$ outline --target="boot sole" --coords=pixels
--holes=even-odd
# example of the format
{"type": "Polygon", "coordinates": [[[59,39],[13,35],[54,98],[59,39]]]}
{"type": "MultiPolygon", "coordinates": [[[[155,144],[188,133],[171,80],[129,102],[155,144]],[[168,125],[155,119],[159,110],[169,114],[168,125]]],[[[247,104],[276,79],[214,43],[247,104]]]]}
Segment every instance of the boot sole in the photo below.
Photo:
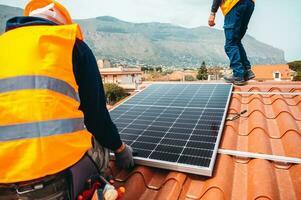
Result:
{"type": "Polygon", "coordinates": [[[257,76],[253,76],[245,78],[246,81],[248,81],[253,79],[257,76]]]}
{"type": "Polygon", "coordinates": [[[244,82],[230,81],[225,79],[223,80],[227,83],[231,83],[238,86],[242,86],[247,84],[246,80],[245,82],[244,82]]]}
{"type": "Polygon", "coordinates": [[[239,86],[243,86],[247,84],[246,80],[245,82],[235,82],[234,80],[233,84],[239,86]]]}

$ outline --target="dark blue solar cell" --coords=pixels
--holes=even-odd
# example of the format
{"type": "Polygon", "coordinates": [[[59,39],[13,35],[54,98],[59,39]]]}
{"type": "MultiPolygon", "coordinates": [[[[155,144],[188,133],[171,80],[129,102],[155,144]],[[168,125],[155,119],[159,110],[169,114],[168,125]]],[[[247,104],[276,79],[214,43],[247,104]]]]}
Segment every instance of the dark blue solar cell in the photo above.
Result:
{"type": "Polygon", "coordinates": [[[124,140],[132,141],[136,140],[138,136],[136,135],[121,134],[121,139],[124,140]]]}
{"type": "Polygon", "coordinates": [[[175,162],[178,160],[179,156],[180,155],[170,153],[162,152],[154,152],[148,157],[151,159],[155,159],[164,161],[175,162]]]}
{"type": "Polygon", "coordinates": [[[201,149],[192,148],[186,147],[183,152],[182,154],[187,156],[192,155],[190,156],[203,157],[210,158],[212,156],[213,152],[213,150],[201,149]]]}
{"type": "MultiPolygon", "coordinates": [[[[151,159],[151,162],[143,163],[151,166],[174,169],[181,169],[177,165],[177,162],[188,166],[201,167],[209,167],[211,160],[217,154],[214,150],[218,136],[222,131],[223,126],[222,122],[227,112],[226,109],[232,86],[228,84],[153,84],[131,98],[110,112],[112,119],[120,132],[121,137],[127,144],[131,145],[136,153],[138,153],[138,158],[146,160],[151,159]],[[152,164],[156,159],[158,163],[152,164]]],[[[198,173],[186,169],[186,172],[198,173]]]]}
{"type": "Polygon", "coordinates": [[[145,130],[143,133],[143,135],[157,137],[161,137],[161,138],[167,133],[163,132],[155,131],[145,130]]]}
{"type": "Polygon", "coordinates": [[[180,154],[182,152],[183,148],[181,147],[172,146],[162,145],[158,145],[155,149],[155,151],[162,152],[170,153],[171,152],[175,154],[180,154]]]}
{"type": "Polygon", "coordinates": [[[161,139],[160,137],[156,137],[144,136],[140,136],[135,140],[138,142],[144,142],[157,144],[161,139]]]}
{"type": "Polygon", "coordinates": [[[133,148],[135,148],[147,150],[153,150],[156,146],[156,144],[143,142],[134,142],[132,145],[133,148]]]}
{"type": "Polygon", "coordinates": [[[190,135],[191,134],[183,134],[177,133],[179,134],[173,133],[167,133],[164,138],[175,139],[175,138],[181,140],[185,140],[185,141],[189,139],[190,135]]]}
{"type": "Polygon", "coordinates": [[[188,155],[181,155],[178,162],[184,164],[196,165],[197,166],[209,167],[211,159],[212,158],[205,158],[195,157],[188,155]]]}
{"type": "Polygon", "coordinates": [[[133,148],[134,151],[137,155],[137,157],[148,158],[152,151],[148,150],[145,150],[133,148]]]}
{"type": "Polygon", "coordinates": [[[184,147],[186,143],[186,141],[182,140],[173,139],[165,138],[161,140],[160,144],[161,144],[165,145],[163,144],[175,146],[184,147]]]}

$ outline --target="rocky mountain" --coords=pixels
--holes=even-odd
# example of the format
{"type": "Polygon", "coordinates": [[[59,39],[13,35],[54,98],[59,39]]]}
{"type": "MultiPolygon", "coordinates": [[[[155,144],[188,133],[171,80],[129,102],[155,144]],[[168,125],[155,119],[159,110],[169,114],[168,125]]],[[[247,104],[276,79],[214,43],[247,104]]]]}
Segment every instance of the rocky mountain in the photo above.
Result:
{"type": "MultiPolygon", "coordinates": [[[[103,58],[109,59],[115,61],[123,61],[129,64],[134,64],[138,63],[143,64],[157,65],[161,64],[169,66],[199,66],[202,61],[213,65],[222,64],[227,64],[228,60],[224,52],[224,36],[223,31],[206,27],[186,28],[164,23],[133,23],[127,22],[108,16],[104,16],[90,19],[76,20],[81,26],[84,31],[85,39],[95,54],[98,59],[103,58]]],[[[254,38],[247,35],[244,40],[245,46],[251,61],[255,64],[262,64],[285,63],[283,51],[258,41],[254,38]]],[[[0,5],[0,31],[3,31],[4,20],[12,16],[18,15],[23,11],[20,9],[0,5]]]]}
{"type": "Polygon", "coordinates": [[[6,21],[10,18],[16,16],[21,16],[23,12],[23,10],[19,8],[12,7],[4,5],[1,5],[0,3],[0,33],[2,33],[5,29],[6,21]]]}

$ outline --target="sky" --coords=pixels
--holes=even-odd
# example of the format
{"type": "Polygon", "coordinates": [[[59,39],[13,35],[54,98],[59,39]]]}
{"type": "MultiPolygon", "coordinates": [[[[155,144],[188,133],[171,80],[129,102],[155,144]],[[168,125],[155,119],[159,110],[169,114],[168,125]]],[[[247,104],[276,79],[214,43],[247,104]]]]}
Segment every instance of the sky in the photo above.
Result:
{"type": "MultiPolygon", "coordinates": [[[[142,22],[155,22],[170,23],[186,27],[190,27],[207,26],[207,22],[210,11],[211,4],[213,0],[111,0],[107,1],[103,0],[57,0],[68,8],[73,18],[78,19],[90,18],[100,16],[112,16],[126,21],[139,23],[142,22]]],[[[301,60],[301,15],[300,11],[301,5],[301,0],[256,0],[255,10],[250,23],[248,33],[260,41],[271,45],[285,51],[285,57],[287,61],[301,60]]],[[[0,4],[3,4],[23,8],[28,0],[0,0],[0,4]]],[[[215,28],[222,29],[223,23],[223,17],[220,12],[217,16],[217,24],[215,28]]]]}

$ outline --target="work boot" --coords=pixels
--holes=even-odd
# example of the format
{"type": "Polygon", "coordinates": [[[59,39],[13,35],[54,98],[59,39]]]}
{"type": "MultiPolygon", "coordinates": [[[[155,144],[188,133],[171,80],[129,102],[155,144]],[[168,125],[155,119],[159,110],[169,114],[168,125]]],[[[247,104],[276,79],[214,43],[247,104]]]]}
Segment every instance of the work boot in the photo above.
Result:
{"type": "Polygon", "coordinates": [[[254,73],[250,68],[249,70],[247,70],[246,74],[244,78],[245,78],[245,81],[248,81],[255,78],[256,77],[254,73]]]}
{"type": "Polygon", "coordinates": [[[245,82],[244,78],[238,77],[236,77],[232,75],[227,75],[229,76],[225,76],[223,77],[226,83],[233,83],[235,85],[241,86],[246,84],[246,80],[245,82]]]}

